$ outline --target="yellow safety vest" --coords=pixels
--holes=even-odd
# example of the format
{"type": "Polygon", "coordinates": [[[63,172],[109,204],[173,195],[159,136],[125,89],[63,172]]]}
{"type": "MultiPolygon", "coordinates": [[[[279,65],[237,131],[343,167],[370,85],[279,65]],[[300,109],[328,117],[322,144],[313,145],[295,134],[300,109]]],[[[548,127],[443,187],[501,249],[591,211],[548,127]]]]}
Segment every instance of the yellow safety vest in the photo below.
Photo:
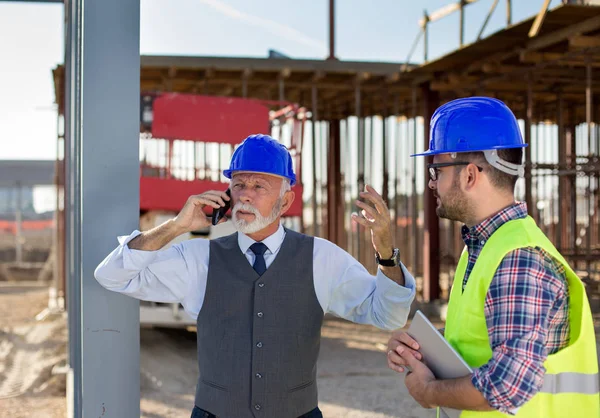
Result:
{"type": "MultiPolygon", "coordinates": [[[[471,367],[477,368],[487,363],[492,357],[484,308],[486,295],[492,279],[503,258],[510,252],[523,247],[538,247],[543,249],[564,266],[568,282],[570,337],[569,345],[548,357],[544,364],[546,371],[542,388],[537,394],[519,409],[516,417],[563,418],[600,418],[600,402],[596,343],[592,316],[584,285],[550,241],[537,226],[531,217],[507,222],[494,232],[483,248],[474,266],[463,293],[462,284],[468,261],[468,252],[464,251],[458,264],[448,306],[445,337],[471,367]]],[[[484,412],[462,411],[460,418],[489,418],[510,416],[496,411],[484,412]]]]}

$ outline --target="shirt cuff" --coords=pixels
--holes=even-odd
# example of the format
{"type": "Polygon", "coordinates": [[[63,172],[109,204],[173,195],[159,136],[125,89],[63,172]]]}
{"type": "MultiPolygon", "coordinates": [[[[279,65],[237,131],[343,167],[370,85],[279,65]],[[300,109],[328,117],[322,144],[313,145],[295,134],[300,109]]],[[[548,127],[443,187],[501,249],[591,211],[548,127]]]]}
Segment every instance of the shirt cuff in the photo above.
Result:
{"type": "Polygon", "coordinates": [[[376,277],[377,279],[377,289],[381,289],[386,295],[389,291],[397,294],[403,298],[408,298],[414,296],[416,286],[414,277],[409,273],[405,266],[401,262],[400,266],[402,270],[404,277],[404,286],[402,286],[386,276],[382,271],[382,270],[378,268],[376,277]]]}
{"type": "Polygon", "coordinates": [[[128,236],[119,236],[118,240],[122,254],[123,262],[123,267],[128,270],[142,270],[154,261],[159,251],[147,251],[131,249],[127,244],[132,240],[141,234],[141,231],[135,230],[128,236]]]}
{"type": "Polygon", "coordinates": [[[498,403],[494,397],[490,396],[489,389],[491,385],[488,380],[487,377],[488,370],[486,364],[484,366],[474,369],[473,373],[471,376],[471,381],[473,385],[482,395],[487,401],[491,407],[503,413],[512,415],[516,415],[520,408],[518,407],[514,407],[510,408],[503,404],[498,403]],[[486,392],[486,388],[488,389],[486,392]]]}

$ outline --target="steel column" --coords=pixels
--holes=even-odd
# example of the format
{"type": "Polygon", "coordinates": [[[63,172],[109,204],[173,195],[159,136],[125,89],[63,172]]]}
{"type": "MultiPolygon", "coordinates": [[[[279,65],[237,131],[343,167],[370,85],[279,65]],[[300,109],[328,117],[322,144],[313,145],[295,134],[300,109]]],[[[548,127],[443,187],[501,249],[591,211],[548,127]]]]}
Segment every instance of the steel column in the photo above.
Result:
{"type": "MultiPolygon", "coordinates": [[[[357,82],[355,89],[355,111],[357,119],[357,185],[358,183],[357,197],[358,199],[360,192],[364,191],[365,183],[365,132],[364,119],[362,116],[362,100],[360,84],[357,82]]],[[[363,239],[364,236],[362,228],[358,225],[357,230],[357,241],[356,252],[358,260],[362,260],[362,251],[364,246],[363,239]]]]}
{"type": "Polygon", "coordinates": [[[388,97],[387,90],[384,90],[382,99],[384,107],[382,114],[382,167],[383,171],[382,192],[382,196],[385,202],[389,207],[389,171],[388,162],[389,156],[388,149],[388,138],[389,130],[387,125],[388,119],[388,97]]]}
{"type": "Polygon", "coordinates": [[[525,199],[529,214],[535,219],[536,218],[535,214],[536,208],[534,207],[532,195],[532,145],[531,126],[533,114],[533,104],[532,81],[531,73],[528,77],[528,85],[526,99],[526,117],[524,123],[524,127],[525,141],[528,146],[525,149],[525,199]]]}
{"type": "Polygon", "coordinates": [[[312,171],[313,175],[312,180],[312,186],[313,190],[312,195],[312,211],[313,235],[319,237],[317,199],[317,166],[316,159],[317,155],[316,126],[318,119],[318,93],[316,85],[313,84],[311,89],[312,97],[311,122],[312,151],[311,160],[312,171]]]}
{"type": "Polygon", "coordinates": [[[22,213],[23,209],[22,198],[22,187],[20,183],[17,183],[16,187],[13,190],[16,195],[16,216],[15,220],[16,224],[15,243],[16,255],[16,262],[19,263],[23,262],[23,256],[22,245],[23,241],[22,230],[22,213]]]}
{"type": "MultiPolygon", "coordinates": [[[[436,202],[431,191],[426,186],[424,192],[424,237],[423,248],[424,260],[423,264],[424,268],[423,273],[423,296],[425,301],[431,301],[439,299],[440,293],[439,279],[440,267],[440,252],[439,221],[436,211],[436,202]]],[[[423,146],[427,149],[429,145],[430,131],[430,120],[435,110],[439,104],[439,93],[431,90],[429,84],[425,83],[421,88],[423,100],[423,133],[424,139],[423,146]]],[[[429,176],[428,171],[425,168],[424,172],[426,183],[429,176]]]]}
{"type": "Polygon", "coordinates": [[[75,391],[80,400],[74,400],[74,417],[113,415],[132,417],[140,415],[139,358],[139,304],[135,300],[103,289],[92,276],[96,266],[116,246],[116,236],[137,228],[139,223],[139,139],[140,73],[139,40],[140,0],[75,0],[69,21],[73,35],[69,59],[72,69],[68,82],[72,98],[70,118],[71,130],[71,154],[72,192],[69,200],[73,210],[71,238],[70,245],[73,289],[80,291],[73,294],[75,303],[71,306],[70,314],[80,311],[79,335],[70,335],[70,342],[75,345],[75,361],[80,361],[79,375],[75,379],[75,391]]]}
{"type": "MultiPolygon", "coordinates": [[[[413,274],[418,275],[420,271],[419,260],[419,250],[420,245],[419,241],[418,218],[418,196],[416,183],[417,167],[417,161],[416,157],[412,157],[412,164],[411,180],[412,190],[411,200],[412,204],[411,213],[412,237],[414,241],[411,249],[412,253],[412,268],[413,274]]],[[[412,90],[412,119],[413,123],[412,138],[412,149],[413,153],[418,153],[417,134],[417,118],[418,114],[417,105],[417,87],[415,86],[412,90]]]]}
{"type": "MultiPolygon", "coordinates": [[[[593,106],[592,87],[592,71],[591,58],[586,57],[587,61],[586,70],[586,117],[587,139],[587,159],[588,165],[592,160],[592,110],[593,106]]],[[[588,224],[586,230],[586,268],[588,275],[588,279],[591,275],[591,256],[593,211],[593,200],[592,183],[594,176],[594,172],[587,173],[586,203],[587,217],[588,224]]]]}
{"type": "Polygon", "coordinates": [[[81,409],[82,398],[81,325],[81,295],[80,277],[74,268],[80,264],[79,228],[78,217],[80,206],[80,200],[77,194],[79,177],[79,165],[74,141],[76,121],[80,120],[78,104],[81,100],[81,91],[75,87],[80,82],[81,50],[81,3],[73,0],[68,0],[65,6],[65,23],[66,27],[65,42],[65,193],[65,258],[67,282],[67,302],[68,312],[69,372],[67,382],[67,416],[78,418],[83,416],[81,409]]]}
{"type": "Polygon", "coordinates": [[[329,137],[327,189],[328,195],[327,202],[328,224],[328,239],[343,248],[343,233],[344,219],[342,193],[341,164],[341,155],[340,120],[331,120],[329,123],[329,137]]]}
{"type": "MultiPolygon", "coordinates": [[[[567,248],[568,237],[567,236],[567,225],[569,200],[567,198],[567,192],[569,187],[568,180],[565,176],[559,176],[559,210],[556,245],[559,249],[563,249],[567,248]]],[[[562,93],[558,91],[557,100],[558,152],[559,164],[559,170],[567,170],[567,150],[564,114],[564,103],[562,93]]],[[[551,218],[552,224],[554,223],[554,219],[551,218]]]]}
{"type": "Polygon", "coordinates": [[[332,60],[336,59],[335,54],[335,0],[330,0],[329,3],[329,55],[328,59],[332,60]]]}
{"type": "MultiPolygon", "coordinates": [[[[575,174],[569,174],[566,178],[568,183],[567,190],[570,197],[570,202],[567,210],[570,215],[568,229],[566,227],[567,235],[565,239],[566,249],[569,245],[569,242],[575,253],[579,252],[576,244],[578,235],[577,220],[577,178],[575,174]]],[[[567,158],[569,170],[576,170],[577,147],[576,126],[576,115],[572,106],[566,106],[570,109],[568,113],[568,124],[565,128],[565,138],[567,150],[567,158]]]]}

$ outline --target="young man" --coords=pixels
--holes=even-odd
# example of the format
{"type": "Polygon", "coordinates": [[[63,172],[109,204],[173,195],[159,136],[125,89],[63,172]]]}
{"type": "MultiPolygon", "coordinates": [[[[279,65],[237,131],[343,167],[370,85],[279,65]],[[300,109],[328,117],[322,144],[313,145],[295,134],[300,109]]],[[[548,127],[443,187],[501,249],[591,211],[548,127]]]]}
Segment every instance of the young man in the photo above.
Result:
{"type": "Polygon", "coordinates": [[[527,213],[526,204],[514,202],[514,189],[518,176],[523,175],[522,150],[525,146],[516,119],[508,107],[499,100],[483,97],[473,97],[452,101],[440,107],[432,116],[430,149],[421,155],[434,157],[429,167],[430,177],[429,186],[437,199],[437,216],[465,223],[462,232],[466,247],[457,267],[449,302],[444,336],[474,370],[473,374],[459,379],[437,380],[422,362],[417,343],[404,332],[394,333],[389,342],[388,365],[399,373],[409,367],[405,382],[411,394],[424,408],[440,406],[462,410],[461,417],[500,417],[509,414],[519,417],[599,417],[598,372],[595,336],[590,309],[583,284],[568,264],[527,213]]]}

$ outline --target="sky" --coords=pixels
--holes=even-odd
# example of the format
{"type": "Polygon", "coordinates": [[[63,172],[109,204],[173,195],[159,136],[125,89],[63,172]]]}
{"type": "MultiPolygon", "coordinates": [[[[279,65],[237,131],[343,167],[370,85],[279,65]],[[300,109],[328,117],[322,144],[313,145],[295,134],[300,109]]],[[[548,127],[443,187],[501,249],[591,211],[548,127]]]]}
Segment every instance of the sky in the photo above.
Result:
{"type": "MultiPolygon", "coordinates": [[[[313,0],[304,2],[282,0],[141,0],[140,52],[144,55],[196,55],[266,57],[270,48],[294,58],[325,58],[328,54],[328,0],[313,0]]],[[[0,2],[0,144],[0,159],[56,159],[57,121],[51,70],[63,62],[63,6],[59,4],[0,2]]],[[[418,22],[425,8],[431,13],[453,2],[449,0],[379,0],[367,3],[361,0],[337,0],[336,5],[336,57],[344,60],[404,62],[419,30],[418,22]]],[[[430,25],[430,56],[433,60],[459,47],[458,12],[430,25]]],[[[466,24],[465,41],[473,42],[494,0],[481,0],[465,8],[466,24]]],[[[543,1],[513,0],[513,22],[517,23],[537,13],[543,1]]],[[[505,1],[500,1],[486,29],[484,37],[505,27],[505,1]]],[[[422,44],[417,47],[411,62],[422,62],[422,44]]],[[[552,0],[551,7],[559,5],[561,0],[552,0]]]]}

